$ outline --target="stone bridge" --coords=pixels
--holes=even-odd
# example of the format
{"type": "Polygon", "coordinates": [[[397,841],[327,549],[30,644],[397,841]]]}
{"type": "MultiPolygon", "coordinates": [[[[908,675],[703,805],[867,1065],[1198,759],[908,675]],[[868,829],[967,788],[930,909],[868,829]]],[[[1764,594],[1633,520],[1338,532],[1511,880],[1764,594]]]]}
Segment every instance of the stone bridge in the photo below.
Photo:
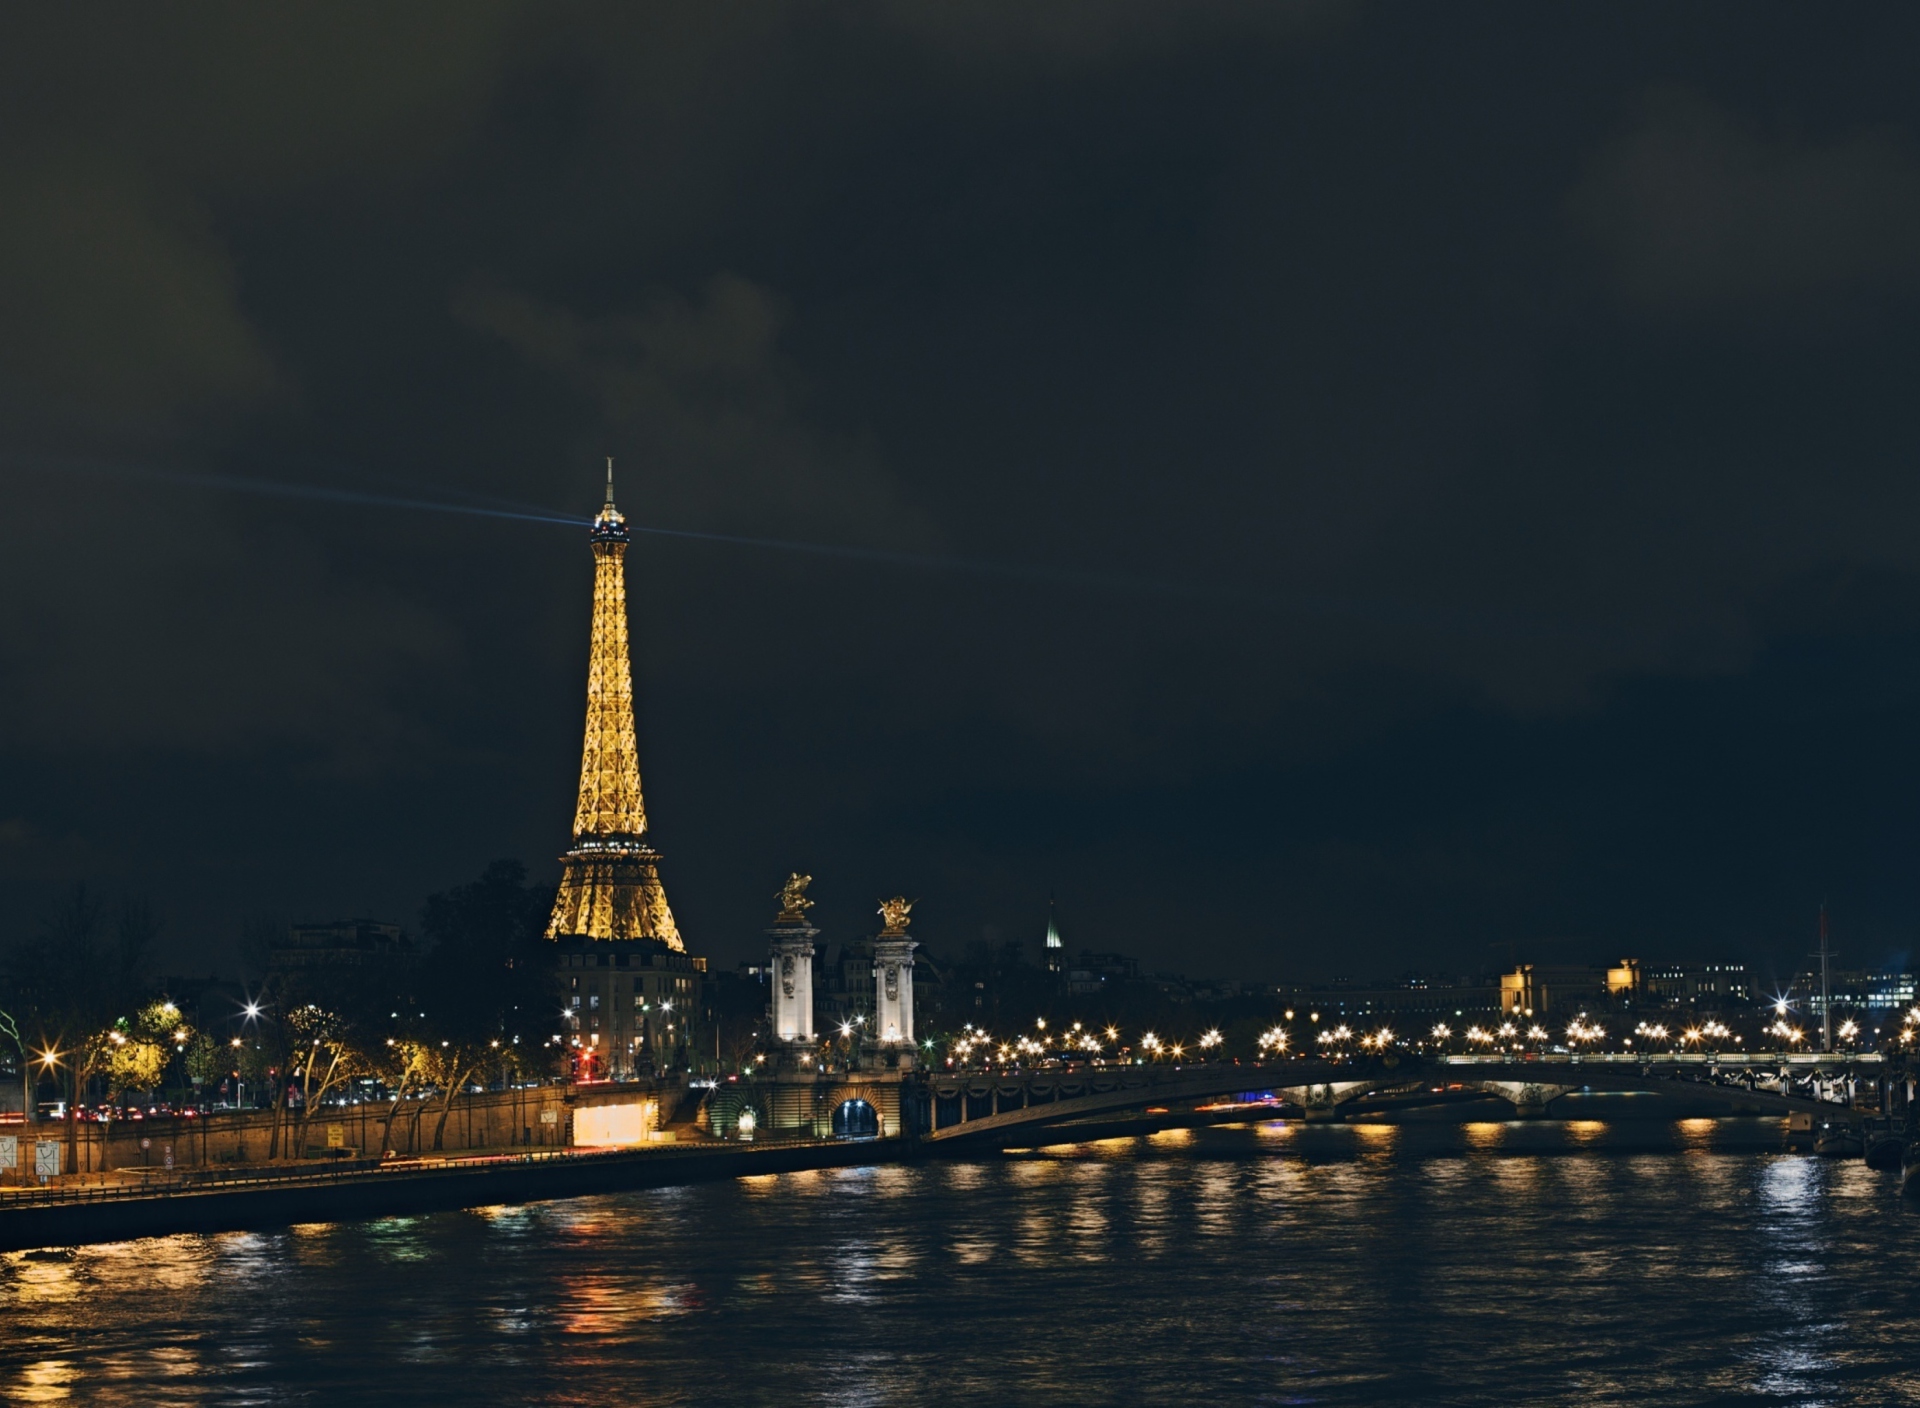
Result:
{"type": "Polygon", "coordinates": [[[1426,1059],[1390,1056],[1336,1061],[1288,1059],[1254,1063],[1070,1067],[1061,1070],[933,1073],[927,1077],[930,1144],[1003,1144],[1023,1141],[1052,1127],[1099,1123],[1102,1115],[1191,1124],[1204,1101],[1272,1099],[1297,1108],[1308,1121],[1340,1119],[1344,1105],[1363,1096],[1385,1097],[1402,1106],[1476,1090],[1508,1100],[1520,1117],[1545,1115],[1554,1099],[1575,1091],[1654,1091],[1721,1104],[1732,1114],[1833,1113],[1844,1101],[1844,1080],[1868,1087],[1888,1069],[1877,1057],[1747,1058],[1734,1062],[1721,1057],[1642,1058],[1579,1057],[1426,1059]],[[1834,1084],[1836,1099],[1820,1100],[1785,1092],[1782,1070],[1802,1079],[1814,1073],[1834,1084]]]}
{"type": "Polygon", "coordinates": [[[1170,1118],[1175,1104],[1189,1117],[1198,1101],[1235,1097],[1283,1099],[1310,1112],[1332,1117],[1339,1105],[1395,1076],[1384,1062],[1286,1060],[1266,1063],[1075,1067],[1058,1071],[934,1074],[928,1080],[932,1129],[924,1138],[931,1143],[970,1142],[988,1143],[1048,1126],[1164,1106],[1170,1118]]]}

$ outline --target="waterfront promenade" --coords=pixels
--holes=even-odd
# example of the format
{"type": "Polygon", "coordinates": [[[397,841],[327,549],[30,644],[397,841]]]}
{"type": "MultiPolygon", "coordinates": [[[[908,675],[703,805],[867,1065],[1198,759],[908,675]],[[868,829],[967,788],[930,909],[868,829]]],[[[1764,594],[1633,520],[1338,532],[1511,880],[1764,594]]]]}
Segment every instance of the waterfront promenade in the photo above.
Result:
{"type": "Polygon", "coordinates": [[[247,1230],[569,1197],[746,1176],[890,1161],[901,1157],[902,1141],[826,1141],[809,1139],[744,1143],[707,1143],[610,1149],[544,1150],[297,1166],[184,1172],[134,1181],[0,1190],[0,1252],[107,1242],[146,1236],[247,1230]]]}

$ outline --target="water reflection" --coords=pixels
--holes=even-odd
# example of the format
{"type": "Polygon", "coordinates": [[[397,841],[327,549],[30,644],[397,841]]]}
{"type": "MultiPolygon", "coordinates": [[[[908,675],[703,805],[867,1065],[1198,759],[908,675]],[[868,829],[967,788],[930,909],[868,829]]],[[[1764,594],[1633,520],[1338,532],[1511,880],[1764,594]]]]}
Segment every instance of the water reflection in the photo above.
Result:
{"type": "Polygon", "coordinates": [[[298,1233],[170,1239],[76,1252],[70,1261],[0,1257],[0,1397],[28,1403],[112,1402],[817,1403],[1063,1404],[1172,1401],[1466,1404],[1750,1401],[1803,1403],[1920,1401],[1903,1348],[1920,1334],[1920,1293],[1909,1289],[1904,1247],[1920,1216],[1864,1165],[1780,1154],[1777,1121],[1698,1122],[1291,1125],[1273,1121],[1182,1131],[1182,1137],[1050,1146],[1026,1158],[936,1161],[311,1229],[298,1233]]]}

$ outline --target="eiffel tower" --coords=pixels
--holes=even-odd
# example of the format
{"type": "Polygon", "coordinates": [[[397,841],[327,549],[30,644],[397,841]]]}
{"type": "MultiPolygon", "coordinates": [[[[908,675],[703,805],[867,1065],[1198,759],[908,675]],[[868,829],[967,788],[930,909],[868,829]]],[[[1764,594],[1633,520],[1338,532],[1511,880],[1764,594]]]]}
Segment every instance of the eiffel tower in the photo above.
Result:
{"type": "Polygon", "coordinates": [[[570,850],[561,858],[564,869],[546,937],[608,941],[655,940],[677,953],[685,950],[657,873],[658,853],[645,841],[646,823],[637,756],[623,563],[631,534],[613,499],[612,462],[608,460],[606,501],[589,531],[596,566],[587,712],[579,791],[570,850]]]}

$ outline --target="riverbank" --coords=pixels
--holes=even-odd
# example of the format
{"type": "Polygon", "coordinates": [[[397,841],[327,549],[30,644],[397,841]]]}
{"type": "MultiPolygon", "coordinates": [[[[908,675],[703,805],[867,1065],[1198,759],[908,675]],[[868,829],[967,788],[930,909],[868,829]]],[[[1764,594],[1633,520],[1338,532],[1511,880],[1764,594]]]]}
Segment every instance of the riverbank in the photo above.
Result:
{"type": "Polygon", "coordinates": [[[348,1163],[323,1169],[263,1169],[142,1184],[24,1190],[0,1196],[0,1252],[74,1246],[173,1234],[261,1230],[292,1225],[412,1214],[466,1207],[530,1202],[746,1176],[889,1162],[902,1158],[906,1145],[897,1139],[856,1142],[810,1140],[752,1144],[706,1144],[623,1149],[538,1151],[459,1158],[348,1163]]]}

